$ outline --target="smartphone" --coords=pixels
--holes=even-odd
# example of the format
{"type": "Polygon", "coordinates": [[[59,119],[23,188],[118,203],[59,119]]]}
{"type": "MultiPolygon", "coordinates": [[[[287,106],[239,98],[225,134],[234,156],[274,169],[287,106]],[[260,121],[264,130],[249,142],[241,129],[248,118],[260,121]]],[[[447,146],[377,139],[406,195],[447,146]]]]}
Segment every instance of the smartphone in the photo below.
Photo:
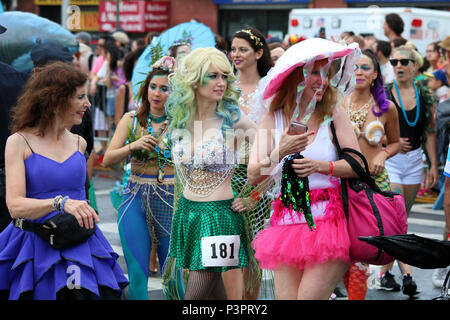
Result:
{"type": "Polygon", "coordinates": [[[308,128],[306,125],[296,121],[294,121],[290,123],[289,128],[287,133],[290,135],[297,135],[302,134],[307,132],[308,128]]]}

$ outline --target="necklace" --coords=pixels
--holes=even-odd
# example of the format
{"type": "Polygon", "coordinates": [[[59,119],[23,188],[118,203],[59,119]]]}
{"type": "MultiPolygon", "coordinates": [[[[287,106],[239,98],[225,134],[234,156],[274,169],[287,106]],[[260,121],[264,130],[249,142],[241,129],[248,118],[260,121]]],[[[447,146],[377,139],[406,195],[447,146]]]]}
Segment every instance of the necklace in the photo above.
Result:
{"type": "Polygon", "coordinates": [[[394,80],[394,84],[398,98],[400,106],[401,106],[402,112],[406,122],[407,122],[408,126],[413,127],[417,124],[419,118],[420,112],[420,101],[417,88],[415,83],[413,80],[413,85],[415,93],[416,107],[416,114],[415,119],[413,123],[410,122],[408,118],[402,101],[398,86],[396,80],[394,80]]]}
{"type": "Polygon", "coordinates": [[[148,118],[150,118],[152,122],[157,123],[161,123],[167,119],[167,115],[165,113],[163,116],[159,117],[154,117],[149,111],[148,118]]]}
{"type": "MultiPolygon", "coordinates": [[[[251,92],[247,94],[242,92],[242,90],[241,89],[241,94],[238,100],[238,103],[240,107],[246,109],[249,113],[251,110],[251,106],[250,102],[251,100],[256,94],[259,90],[258,91],[259,87],[260,86],[256,85],[255,89],[251,92]]],[[[236,83],[236,84],[239,88],[240,83],[238,80],[236,83]]]]}
{"type": "Polygon", "coordinates": [[[361,129],[367,117],[370,108],[373,104],[373,97],[372,95],[368,102],[363,105],[363,106],[356,110],[354,108],[355,104],[351,103],[349,108],[348,109],[348,113],[351,121],[357,125],[359,129],[361,129]]]}
{"type": "MultiPolygon", "coordinates": [[[[148,133],[159,140],[160,137],[167,127],[168,123],[167,115],[157,118],[152,118],[150,112],[147,117],[147,129],[148,133]],[[151,124],[153,120],[156,123],[160,123],[164,121],[164,123],[161,127],[158,135],[155,134],[155,131],[151,124]]],[[[155,147],[158,163],[158,169],[157,182],[162,183],[164,179],[164,173],[163,169],[171,157],[171,152],[168,143],[164,143],[166,148],[163,151],[158,144],[155,147]],[[162,158],[164,159],[164,162],[161,166],[162,158]]],[[[166,137],[168,141],[168,133],[166,133],[166,137]]]]}

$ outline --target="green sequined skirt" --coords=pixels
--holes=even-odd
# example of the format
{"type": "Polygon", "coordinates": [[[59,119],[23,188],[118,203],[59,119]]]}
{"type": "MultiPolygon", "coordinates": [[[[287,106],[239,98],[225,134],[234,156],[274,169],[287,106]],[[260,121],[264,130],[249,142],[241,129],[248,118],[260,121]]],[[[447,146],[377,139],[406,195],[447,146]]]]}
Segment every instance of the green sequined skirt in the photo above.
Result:
{"type": "Polygon", "coordinates": [[[170,249],[170,257],[175,258],[177,267],[192,270],[204,270],[216,272],[224,272],[231,269],[241,268],[248,266],[248,245],[245,233],[244,220],[241,214],[231,210],[231,205],[234,199],[217,201],[203,202],[192,201],[181,196],[173,219],[170,249]],[[240,235],[239,262],[237,266],[217,267],[203,267],[202,260],[201,240],[203,237],[216,236],[221,235],[240,235]]]}

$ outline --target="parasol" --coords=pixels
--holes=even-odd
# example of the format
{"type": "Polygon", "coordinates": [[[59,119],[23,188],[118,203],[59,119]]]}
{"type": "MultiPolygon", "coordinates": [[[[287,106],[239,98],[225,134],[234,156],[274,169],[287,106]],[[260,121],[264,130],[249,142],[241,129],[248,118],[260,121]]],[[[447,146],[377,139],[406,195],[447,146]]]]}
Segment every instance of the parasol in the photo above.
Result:
{"type": "Polygon", "coordinates": [[[415,266],[419,268],[426,269],[444,268],[450,265],[450,241],[442,241],[421,237],[414,234],[404,234],[402,235],[383,236],[363,237],[359,237],[359,240],[363,241],[375,246],[380,249],[384,250],[389,255],[407,264],[415,266]]]}
{"type": "Polygon", "coordinates": [[[163,56],[167,55],[170,47],[177,44],[186,44],[190,45],[192,50],[204,47],[215,47],[215,38],[214,34],[209,27],[201,23],[192,21],[177,25],[165,31],[159,36],[154,38],[151,44],[146,47],[146,48],[139,58],[134,68],[131,82],[132,86],[133,95],[137,94],[141,85],[145,79],[147,75],[151,70],[151,65],[163,56]]]}
{"type": "Polygon", "coordinates": [[[6,12],[0,14],[0,25],[4,26],[7,30],[0,37],[0,60],[8,64],[21,71],[30,71],[33,67],[33,63],[30,56],[31,49],[37,44],[52,43],[56,43],[65,46],[73,54],[77,52],[79,44],[75,37],[72,33],[56,23],[31,13],[14,11],[6,12]]]}

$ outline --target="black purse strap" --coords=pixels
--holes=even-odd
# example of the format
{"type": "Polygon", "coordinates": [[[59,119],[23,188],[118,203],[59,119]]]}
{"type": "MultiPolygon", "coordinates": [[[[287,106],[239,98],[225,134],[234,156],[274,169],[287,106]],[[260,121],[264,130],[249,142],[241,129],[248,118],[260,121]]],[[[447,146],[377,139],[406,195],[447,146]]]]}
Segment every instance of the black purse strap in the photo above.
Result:
{"type": "Polygon", "coordinates": [[[338,151],[339,159],[344,159],[352,168],[359,177],[360,180],[370,186],[375,192],[383,193],[373,178],[370,174],[368,163],[366,159],[362,153],[354,149],[350,148],[345,148],[341,149],[336,133],[333,121],[331,121],[330,126],[333,136],[334,141],[338,151]],[[358,156],[362,160],[364,164],[364,169],[361,165],[357,160],[348,153],[352,153],[358,156]]]}

